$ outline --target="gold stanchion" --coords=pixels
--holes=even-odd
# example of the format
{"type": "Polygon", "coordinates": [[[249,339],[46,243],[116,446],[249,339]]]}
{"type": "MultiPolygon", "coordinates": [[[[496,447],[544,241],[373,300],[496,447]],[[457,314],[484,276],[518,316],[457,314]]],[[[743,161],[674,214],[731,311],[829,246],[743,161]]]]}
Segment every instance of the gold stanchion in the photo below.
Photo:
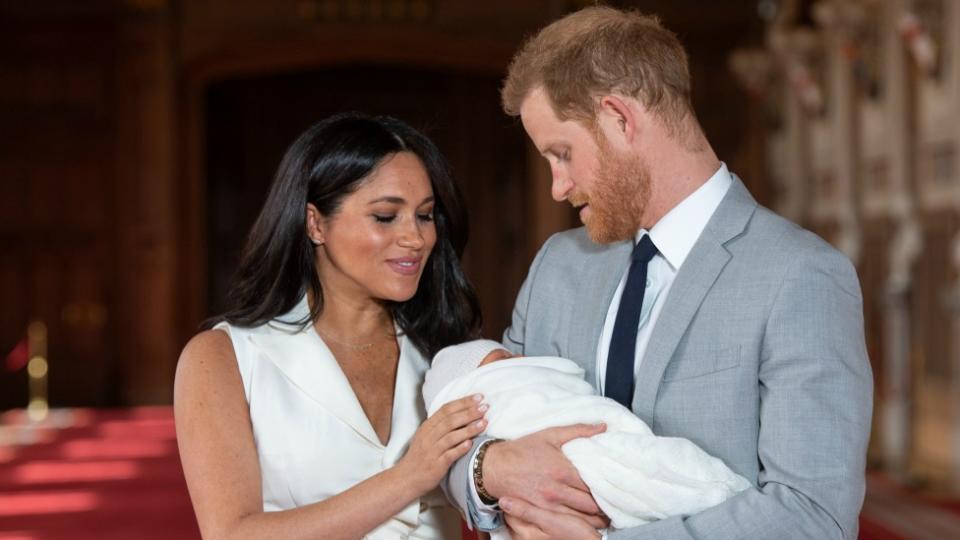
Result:
{"type": "Polygon", "coordinates": [[[27,368],[29,383],[29,403],[27,409],[28,417],[36,423],[46,419],[49,412],[48,395],[48,377],[49,365],[47,356],[48,352],[47,327],[43,321],[34,321],[28,327],[28,337],[30,356],[27,368]]]}

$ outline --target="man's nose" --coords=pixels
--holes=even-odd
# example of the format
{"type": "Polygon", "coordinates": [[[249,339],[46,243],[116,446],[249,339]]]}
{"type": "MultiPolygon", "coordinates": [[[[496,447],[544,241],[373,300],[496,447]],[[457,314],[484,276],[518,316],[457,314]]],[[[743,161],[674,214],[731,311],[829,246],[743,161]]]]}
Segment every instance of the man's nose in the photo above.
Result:
{"type": "Polygon", "coordinates": [[[567,199],[573,186],[573,184],[568,175],[557,167],[551,167],[552,180],[551,191],[552,198],[557,202],[561,202],[567,199]]]}

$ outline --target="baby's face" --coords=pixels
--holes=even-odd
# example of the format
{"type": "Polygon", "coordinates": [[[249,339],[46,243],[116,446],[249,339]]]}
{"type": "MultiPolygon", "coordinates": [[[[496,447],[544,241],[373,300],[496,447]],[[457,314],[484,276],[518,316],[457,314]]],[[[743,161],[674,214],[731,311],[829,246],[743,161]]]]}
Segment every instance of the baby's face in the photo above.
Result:
{"type": "Polygon", "coordinates": [[[493,362],[495,362],[514,357],[512,353],[504,349],[496,349],[485,356],[479,365],[479,366],[483,366],[493,362]]]}

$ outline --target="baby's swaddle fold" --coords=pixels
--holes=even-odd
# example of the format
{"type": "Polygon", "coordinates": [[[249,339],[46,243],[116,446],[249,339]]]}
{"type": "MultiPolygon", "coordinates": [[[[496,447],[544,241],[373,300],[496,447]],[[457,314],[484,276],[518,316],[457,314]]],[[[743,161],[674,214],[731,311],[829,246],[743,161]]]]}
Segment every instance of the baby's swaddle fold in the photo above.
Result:
{"type": "Polygon", "coordinates": [[[495,438],[513,439],[548,428],[579,423],[607,423],[607,432],[588,438],[574,439],[561,448],[574,465],[615,528],[626,528],[675,515],[690,515],[715,505],[752,485],[747,480],[733,472],[720,460],[711,456],[686,439],[655,436],[644,422],[615,401],[595,394],[593,387],[583,379],[583,370],[570,360],[557,357],[521,357],[492,363],[455,378],[444,386],[428,406],[431,415],[446,402],[475,393],[482,393],[489,405],[487,434],[495,438]]]}

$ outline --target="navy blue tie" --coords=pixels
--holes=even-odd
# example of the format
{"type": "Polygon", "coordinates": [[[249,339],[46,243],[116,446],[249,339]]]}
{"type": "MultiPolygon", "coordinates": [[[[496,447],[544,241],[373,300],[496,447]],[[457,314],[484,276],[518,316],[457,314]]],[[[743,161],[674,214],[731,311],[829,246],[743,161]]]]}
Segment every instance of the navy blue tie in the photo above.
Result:
{"type": "Polygon", "coordinates": [[[634,387],[634,368],[636,349],[636,341],[646,285],[648,263],[658,251],[648,235],[644,235],[634,248],[631,259],[631,264],[625,286],[621,297],[608,352],[604,390],[606,395],[630,409],[634,387]]]}

